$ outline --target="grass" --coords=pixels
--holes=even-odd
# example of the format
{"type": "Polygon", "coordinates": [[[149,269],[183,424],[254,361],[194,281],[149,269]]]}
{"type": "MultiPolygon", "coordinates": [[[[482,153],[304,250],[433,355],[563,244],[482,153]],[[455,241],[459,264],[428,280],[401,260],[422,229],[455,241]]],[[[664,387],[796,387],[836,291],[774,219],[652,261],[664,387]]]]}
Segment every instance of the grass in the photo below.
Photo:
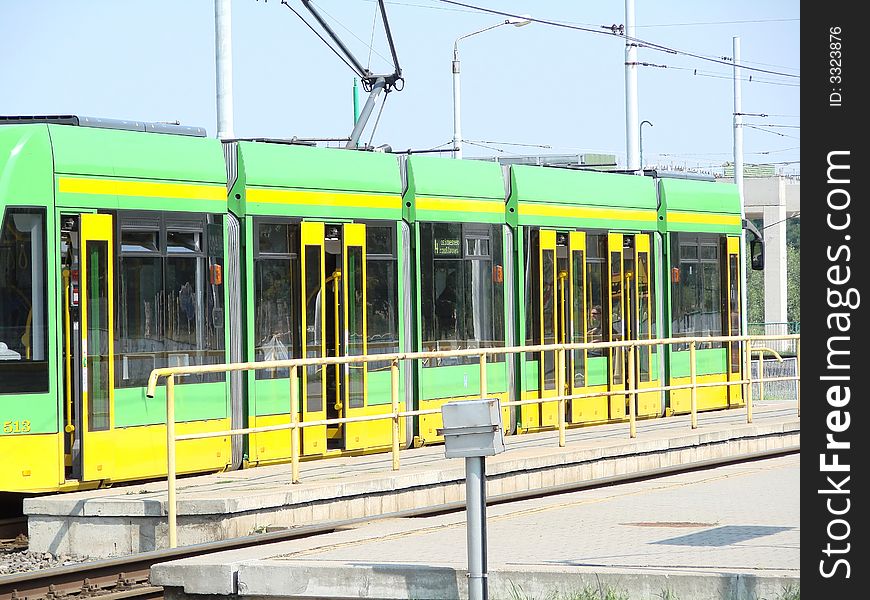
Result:
{"type": "MultiPolygon", "coordinates": [[[[563,592],[555,590],[542,597],[538,597],[530,595],[523,591],[521,587],[511,582],[510,600],[630,600],[627,594],[609,586],[599,587],[598,588],[588,585],[581,590],[563,592]]],[[[667,596],[667,600],[679,600],[674,597],[667,596]]]]}

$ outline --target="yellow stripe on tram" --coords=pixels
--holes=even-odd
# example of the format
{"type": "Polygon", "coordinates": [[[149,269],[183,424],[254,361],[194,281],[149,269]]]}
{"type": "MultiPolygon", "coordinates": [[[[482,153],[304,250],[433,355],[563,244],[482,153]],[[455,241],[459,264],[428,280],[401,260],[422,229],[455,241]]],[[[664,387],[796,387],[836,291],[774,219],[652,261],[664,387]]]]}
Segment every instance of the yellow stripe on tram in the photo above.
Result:
{"type": "Polygon", "coordinates": [[[308,205],[343,207],[358,207],[399,210],[401,206],[401,197],[382,194],[366,194],[292,190],[262,189],[247,189],[247,201],[264,203],[308,205]]]}
{"type": "Polygon", "coordinates": [[[226,201],[226,187],[222,185],[156,182],[132,181],[127,181],[107,179],[81,178],[59,177],[58,182],[58,191],[64,193],[149,197],[192,199],[226,201]]]}
{"type": "Polygon", "coordinates": [[[440,198],[418,197],[416,200],[416,209],[421,210],[444,211],[475,212],[488,213],[503,213],[505,209],[505,205],[503,201],[472,200],[449,200],[440,198]]]}
{"type": "Polygon", "coordinates": [[[519,216],[567,217],[593,219],[610,219],[644,221],[655,222],[657,213],[653,210],[611,209],[557,205],[522,203],[518,205],[519,216]]]}
{"type": "Polygon", "coordinates": [[[739,215],[723,215],[699,213],[688,213],[668,211],[667,218],[669,222],[682,223],[689,223],[693,224],[700,223],[705,224],[728,225],[740,226],[741,222],[739,215]]]}

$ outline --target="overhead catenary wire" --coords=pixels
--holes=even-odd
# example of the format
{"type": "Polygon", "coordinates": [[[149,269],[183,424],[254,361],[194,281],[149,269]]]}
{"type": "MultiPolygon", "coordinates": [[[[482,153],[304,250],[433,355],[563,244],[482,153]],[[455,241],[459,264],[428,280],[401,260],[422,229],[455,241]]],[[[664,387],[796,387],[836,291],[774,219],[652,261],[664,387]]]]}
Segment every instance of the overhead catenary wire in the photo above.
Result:
{"type": "MultiPolygon", "coordinates": [[[[436,0],[443,3],[459,6],[505,17],[527,20],[531,22],[557,27],[620,38],[637,44],[641,46],[675,55],[682,55],[729,66],[734,66],[734,62],[677,49],[639,38],[616,33],[607,29],[576,26],[562,22],[520,15],[502,11],[481,7],[456,0],[436,0]]],[[[751,67],[741,62],[739,67],[746,70],[800,79],[799,75],[751,67]]]]}

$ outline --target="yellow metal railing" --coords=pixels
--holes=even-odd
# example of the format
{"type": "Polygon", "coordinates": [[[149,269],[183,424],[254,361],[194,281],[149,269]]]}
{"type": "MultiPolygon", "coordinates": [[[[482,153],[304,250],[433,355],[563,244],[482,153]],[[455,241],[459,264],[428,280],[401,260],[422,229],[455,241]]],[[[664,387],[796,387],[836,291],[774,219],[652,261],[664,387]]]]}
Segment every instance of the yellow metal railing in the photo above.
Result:
{"type": "MultiPolygon", "coordinates": [[[[449,357],[478,356],[480,365],[480,382],[479,397],[484,398],[488,395],[486,372],[487,356],[556,351],[557,396],[505,402],[502,407],[559,402],[558,432],[560,448],[566,445],[565,403],[569,400],[620,395],[629,396],[629,436],[636,438],[636,401],[638,392],[644,393],[691,389],[691,429],[697,429],[697,388],[742,385],[747,409],[747,422],[752,423],[752,401],[751,354],[769,352],[782,362],[778,353],[768,347],[753,347],[751,343],[773,340],[796,340],[796,376],[769,378],[765,381],[800,381],[800,334],[783,335],[688,337],[603,342],[484,348],[337,357],[303,358],[268,361],[159,368],[152,371],[148,379],[147,396],[154,397],[158,379],[166,378],[167,457],[169,548],[177,547],[176,464],[176,444],[181,441],[286,430],[291,430],[291,481],[298,484],[300,455],[299,432],[304,427],[334,425],[392,419],[391,435],[392,469],[399,470],[400,418],[439,413],[440,409],[399,411],[399,362],[449,357]],[[290,423],[284,424],[180,435],[175,435],[175,378],[180,375],[263,370],[289,368],[290,423]],[[390,361],[391,381],[391,413],[299,422],[299,367],[349,364],[390,361]],[[626,374],[625,389],[578,394],[565,394],[565,351],[626,347],[626,374]],[[684,384],[637,388],[634,379],[637,347],[660,346],[689,343],[690,383],[684,384]],[[741,379],[702,383],[697,382],[696,346],[698,342],[708,343],[747,342],[751,350],[746,353],[745,374],[741,379]]],[[[797,410],[800,417],[800,385],[797,385],[797,410]]],[[[763,400],[763,374],[760,366],[761,397],[763,400]]]]}

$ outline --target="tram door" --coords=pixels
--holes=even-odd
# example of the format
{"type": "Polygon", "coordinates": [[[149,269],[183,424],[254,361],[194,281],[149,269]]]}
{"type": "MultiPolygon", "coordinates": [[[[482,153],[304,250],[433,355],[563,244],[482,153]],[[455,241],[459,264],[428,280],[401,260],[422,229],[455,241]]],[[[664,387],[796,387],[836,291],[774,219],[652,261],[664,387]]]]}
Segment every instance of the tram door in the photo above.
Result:
{"type": "MultiPolygon", "coordinates": [[[[307,358],[362,355],[366,354],[365,224],[334,224],[304,221],[301,225],[303,300],[302,322],[304,354],[307,358]]],[[[304,367],[301,377],[302,419],[307,422],[361,416],[366,406],[366,365],[353,364],[304,367]]],[[[354,450],[365,446],[364,423],[305,427],[302,431],[303,453],[320,454],[330,450],[354,450]]]]}
{"type": "MultiPolygon", "coordinates": [[[[727,258],[726,281],[728,317],[725,321],[725,335],[735,336],[741,334],[741,299],[739,261],[740,238],[735,237],[727,237],[725,241],[726,252],[724,253],[727,258]]],[[[743,363],[741,359],[741,342],[731,342],[727,343],[728,351],[728,381],[741,380],[743,363]]],[[[742,386],[738,385],[728,386],[728,400],[729,406],[743,405],[744,401],[742,394],[742,386]]]]}
{"type": "MultiPolygon", "coordinates": [[[[626,330],[625,316],[626,312],[625,307],[626,301],[625,286],[626,280],[633,280],[633,274],[624,277],[624,251],[623,247],[624,235],[620,233],[609,233],[608,238],[608,252],[607,263],[610,282],[608,289],[608,303],[609,341],[619,341],[624,339],[626,330]]],[[[625,390],[625,352],[623,348],[616,347],[606,350],[609,357],[609,387],[611,391],[625,390]]],[[[626,413],[625,397],[618,394],[609,396],[609,419],[619,419],[624,417],[626,413]]]]}
{"type": "Polygon", "coordinates": [[[64,284],[64,347],[65,430],[67,434],[66,451],[68,455],[69,476],[92,481],[111,478],[114,464],[111,435],[114,409],[114,335],[113,230],[112,215],[83,214],[78,217],[64,216],[61,245],[64,250],[62,280],[64,284]]]}
{"type": "MultiPolygon", "coordinates": [[[[539,312],[535,321],[538,328],[537,337],[544,344],[554,344],[581,343],[585,341],[586,322],[585,273],[585,233],[576,231],[559,232],[551,230],[539,230],[538,262],[540,266],[537,304],[539,312]]],[[[542,351],[538,357],[540,398],[546,398],[581,393],[585,385],[585,372],[586,352],[582,350],[565,351],[563,389],[558,389],[557,366],[557,351],[542,351]]],[[[556,401],[542,403],[537,423],[529,410],[534,427],[557,426],[559,405],[556,401]]],[[[566,405],[566,422],[575,422],[573,415],[579,412],[579,404],[568,401],[566,405]]]]}
{"type": "MultiPolygon", "coordinates": [[[[623,275],[622,286],[624,298],[623,334],[627,340],[646,340],[655,338],[655,304],[653,296],[652,263],[652,255],[650,245],[650,236],[646,234],[622,235],[622,265],[623,275]]],[[[656,387],[658,378],[656,360],[658,353],[652,346],[637,346],[634,351],[634,361],[632,379],[636,389],[656,387]]],[[[635,414],[639,416],[650,416],[658,414],[660,406],[660,396],[658,392],[638,392],[636,399],[635,414]]],[[[624,372],[628,372],[628,353],[624,351],[625,359],[623,366],[624,372]]],[[[626,409],[631,399],[626,397],[626,409]]]]}
{"type": "MultiPolygon", "coordinates": [[[[559,324],[559,306],[562,302],[558,299],[559,295],[557,261],[556,231],[542,229],[539,233],[539,253],[538,262],[540,266],[538,292],[539,290],[538,306],[540,310],[538,325],[540,327],[539,336],[542,345],[558,344],[559,324]]],[[[558,397],[556,370],[556,351],[542,351],[539,358],[539,382],[540,398],[558,397]]],[[[540,427],[554,426],[558,424],[558,402],[542,402],[540,410],[540,427]]]]}

